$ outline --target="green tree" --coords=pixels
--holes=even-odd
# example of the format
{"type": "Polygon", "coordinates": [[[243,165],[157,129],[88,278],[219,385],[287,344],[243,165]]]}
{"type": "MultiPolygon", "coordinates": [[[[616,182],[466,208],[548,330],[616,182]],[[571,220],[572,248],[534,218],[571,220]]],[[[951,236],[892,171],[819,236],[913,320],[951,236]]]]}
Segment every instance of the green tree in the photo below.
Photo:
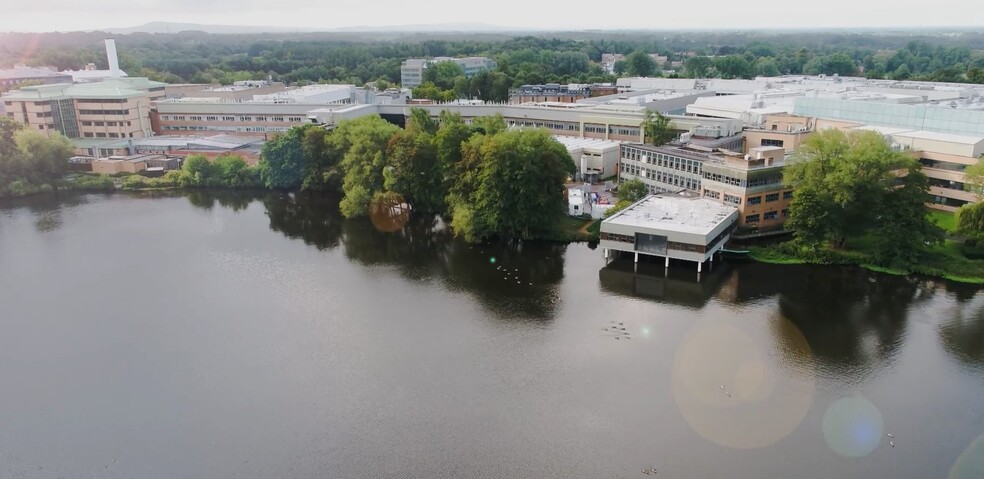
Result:
{"type": "Polygon", "coordinates": [[[708,70],[713,64],[712,60],[705,56],[695,56],[687,59],[684,63],[684,68],[688,77],[693,78],[703,78],[707,77],[708,70]]]}
{"type": "Polygon", "coordinates": [[[647,77],[653,76],[656,72],[657,66],[655,60],[651,57],[643,50],[637,50],[626,57],[627,67],[627,73],[634,76],[647,77]]]}
{"type": "Polygon", "coordinates": [[[340,204],[341,213],[348,218],[365,215],[369,204],[374,195],[384,190],[384,168],[388,165],[387,146],[391,138],[399,131],[399,127],[387,122],[377,115],[341,122],[332,135],[332,143],[336,150],[345,152],[340,164],[344,175],[342,186],[344,196],[340,204]]]}
{"type": "MultiPolygon", "coordinates": [[[[844,246],[847,239],[871,230],[878,220],[878,213],[888,206],[888,191],[898,184],[897,170],[918,171],[918,164],[912,159],[899,152],[893,151],[879,134],[872,132],[852,132],[848,134],[832,129],[815,134],[803,144],[785,170],[785,183],[796,188],[796,196],[790,207],[790,217],[786,224],[795,231],[796,239],[806,245],[817,248],[826,241],[839,248],[844,246]]],[[[922,185],[914,180],[905,193],[910,193],[922,185]]],[[[919,204],[925,199],[925,194],[919,204]]]]}
{"type": "Polygon", "coordinates": [[[436,85],[440,90],[450,90],[454,88],[455,77],[464,76],[465,72],[459,64],[453,61],[441,61],[430,64],[424,71],[423,78],[423,82],[430,82],[436,85]]]}
{"type": "Polygon", "coordinates": [[[778,66],[774,58],[769,57],[760,58],[756,61],[754,69],[755,71],[755,75],[769,77],[779,76],[780,72],[778,66]]]}
{"type": "Polygon", "coordinates": [[[737,55],[730,55],[718,58],[714,62],[714,66],[720,73],[722,78],[727,79],[750,78],[752,73],[752,66],[743,56],[737,55]]]}
{"type": "Polygon", "coordinates": [[[59,133],[53,132],[47,137],[39,132],[28,129],[20,129],[14,133],[14,142],[18,149],[26,171],[21,172],[27,180],[37,185],[48,183],[53,184],[64,174],[68,166],[68,160],[74,153],[74,147],[68,139],[59,133]]]}
{"type": "Polygon", "coordinates": [[[901,64],[892,74],[892,80],[908,80],[911,76],[910,69],[907,64],[901,64]]]}
{"type": "Polygon", "coordinates": [[[648,110],[643,124],[643,128],[647,142],[656,146],[662,146],[674,139],[676,135],[669,125],[669,118],[663,115],[659,112],[648,110]]]}
{"type": "Polygon", "coordinates": [[[465,124],[459,113],[452,113],[445,110],[440,113],[439,122],[439,127],[435,135],[434,141],[436,152],[439,162],[449,168],[452,167],[460,161],[462,156],[462,144],[472,136],[473,132],[471,128],[465,124]]]}
{"type": "Polygon", "coordinates": [[[309,166],[304,156],[302,145],[303,129],[299,127],[293,127],[284,134],[278,136],[264,144],[261,150],[261,160],[259,164],[261,179],[267,188],[286,189],[299,187],[303,182],[309,166]]]}
{"type": "Polygon", "coordinates": [[[984,155],[973,165],[969,165],[965,170],[965,177],[964,182],[966,190],[971,191],[977,194],[979,200],[984,198],[984,155]]]}
{"type": "Polygon", "coordinates": [[[184,182],[183,186],[220,186],[215,184],[215,180],[218,176],[216,166],[203,155],[190,155],[185,160],[182,167],[184,182]]]}
{"type": "Polygon", "coordinates": [[[438,158],[433,135],[421,129],[409,128],[399,132],[391,138],[387,147],[388,164],[384,171],[384,186],[386,190],[400,194],[418,211],[437,213],[444,212],[445,186],[445,168],[438,158]]]}
{"type": "Polygon", "coordinates": [[[643,198],[647,193],[647,187],[640,179],[632,179],[622,182],[618,188],[617,197],[620,201],[628,201],[630,204],[643,198]]]}
{"type": "Polygon", "coordinates": [[[533,238],[555,231],[559,222],[566,214],[566,203],[563,195],[564,183],[575,171],[574,163],[566,149],[542,129],[505,131],[492,135],[475,135],[463,145],[463,159],[455,166],[456,181],[448,197],[452,229],[469,241],[478,241],[495,236],[533,238]]]}
{"type": "Polygon", "coordinates": [[[930,220],[926,212],[925,203],[929,190],[929,181],[925,174],[921,172],[919,164],[913,159],[902,156],[899,161],[905,165],[900,171],[905,174],[896,180],[900,183],[885,190],[874,224],[874,258],[877,264],[903,266],[915,264],[921,259],[926,244],[942,243],[944,236],[943,230],[930,220]]]}
{"type": "Polygon", "coordinates": [[[984,202],[977,202],[975,203],[969,203],[962,206],[957,210],[956,215],[957,229],[960,233],[969,237],[977,239],[984,238],[984,202]]]}

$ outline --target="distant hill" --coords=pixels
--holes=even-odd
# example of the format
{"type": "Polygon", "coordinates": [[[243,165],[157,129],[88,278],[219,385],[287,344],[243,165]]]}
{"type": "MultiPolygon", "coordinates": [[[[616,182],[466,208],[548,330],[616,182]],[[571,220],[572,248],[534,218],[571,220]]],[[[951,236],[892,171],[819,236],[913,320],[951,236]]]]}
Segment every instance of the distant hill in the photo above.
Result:
{"type": "Polygon", "coordinates": [[[474,23],[421,24],[413,25],[381,26],[356,26],[336,28],[320,28],[230,25],[217,25],[171,22],[151,22],[139,26],[123,28],[108,28],[101,31],[116,34],[147,33],[176,33],[184,31],[201,31],[212,34],[276,33],[323,32],[493,32],[516,31],[517,29],[486,24],[474,23]]]}

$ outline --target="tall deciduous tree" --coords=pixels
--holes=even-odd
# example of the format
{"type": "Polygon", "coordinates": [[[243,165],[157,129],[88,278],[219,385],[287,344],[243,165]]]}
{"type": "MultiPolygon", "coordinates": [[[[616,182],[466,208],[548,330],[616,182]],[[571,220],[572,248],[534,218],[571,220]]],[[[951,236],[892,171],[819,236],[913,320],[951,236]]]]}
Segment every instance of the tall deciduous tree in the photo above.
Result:
{"type": "Polygon", "coordinates": [[[384,179],[383,172],[388,163],[387,146],[389,141],[400,128],[387,122],[377,115],[373,115],[340,123],[331,136],[334,145],[338,151],[345,151],[340,165],[344,173],[342,188],[344,196],[340,204],[341,211],[345,217],[356,217],[366,214],[369,203],[375,194],[384,191],[384,179]]]}
{"type": "Polygon", "coordinates": [[[261,178],[266,187],[284,189],[295,188],[301,185],[308,170],[308,163],[304,156],[302,144],[304,130],[295,127],[267,142],[263,146],[261,153],[261,160],[259,165],[261,178]]]}
{"type": "Polygon", "coordinates": [[[846,134],[838,130],[828,130],[815,134],[802,145],[785,171],[785,182],[796,188],[796,196],[790,207],[790,217],[786,224],[795,231],[796,239],[805,245],[817,247],[826,242],[843,248],[848,238],[870,233],[878,236],[875,255],[879,262],[909,261],[918,254],[923,244],[940,239],[939,230],[926,217],[924,204],[928,190],[928,182],[914,159],[891,149],[881,136],[873,132],[853,132],[846,134]]]}
{"type": "Polygon", "coordinates": [[[651,57],[643,50],[637,50],[626,58],[627,66],[627,70],[630,75],[645,77],[651,76],[655,74],[657,67],[655,60],[651,57]]]}
{"type": "Polygon", "coordinates": [[[453,229],[471,242],[495,236],[531,238],[551,231],[567,211],[563,193],[564,182],[576,170],[567,149],[542,130],[516,130],[502,132],[492,135],[476,135],[463,145],[463,159],[455,168],[457,180],[448,197],[453,229]]]}

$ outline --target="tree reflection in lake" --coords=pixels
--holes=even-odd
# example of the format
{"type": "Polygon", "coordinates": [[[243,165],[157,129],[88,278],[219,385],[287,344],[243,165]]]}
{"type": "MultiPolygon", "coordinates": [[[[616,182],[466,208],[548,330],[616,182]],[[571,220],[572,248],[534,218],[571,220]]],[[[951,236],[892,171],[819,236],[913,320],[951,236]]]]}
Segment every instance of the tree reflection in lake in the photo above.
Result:
{"type": "Polygon", "coordinates": [[[407,278],[416,281],[439,280],[448,288],[472,294],[497,317],[540,320],[553,318],[557,299],[556,287],[562,279],[566,245],[547,243],[515,242],[492,245],[470,245],[453,236],[447,224],[439,217],[423,214],[411,215],[405,226],[394,232],[382,232],[367,218],[345,220],[338,211],[338,198],[317,194],[283,194],[271,193],[261,197],[272,229],[323,250],[330,250],[341,245],[347,258],[364,266],[389,266],[407,278]]]}
{"type": "Polygon", "coordinates": [[[984,301],[979,300],[962,302],[954,309],[954,313],[939,326],[939,336],[945,350],[954,357],[962,364],[980,371],[984,371],[984,301]]]}

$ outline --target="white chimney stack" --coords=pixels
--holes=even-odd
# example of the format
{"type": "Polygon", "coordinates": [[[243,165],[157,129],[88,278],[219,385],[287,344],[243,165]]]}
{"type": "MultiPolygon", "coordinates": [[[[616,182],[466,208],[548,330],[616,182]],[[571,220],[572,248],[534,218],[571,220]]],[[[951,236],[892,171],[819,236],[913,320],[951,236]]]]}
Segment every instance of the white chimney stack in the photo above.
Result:
{"type": "Polygon", "coordinates": [[[105,42],[107,56],[111,78],[121,78],[116,47],[114,39],[106,39],[105,42]]]}

